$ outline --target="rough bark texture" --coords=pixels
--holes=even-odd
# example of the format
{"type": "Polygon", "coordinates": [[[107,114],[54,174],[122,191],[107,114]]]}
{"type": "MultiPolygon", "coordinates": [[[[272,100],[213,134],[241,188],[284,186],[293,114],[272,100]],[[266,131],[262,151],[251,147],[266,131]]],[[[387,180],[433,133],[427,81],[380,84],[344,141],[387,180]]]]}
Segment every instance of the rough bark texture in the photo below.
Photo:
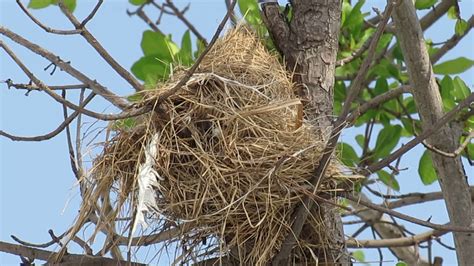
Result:
{"type": "MultiPolygon", "coordinates": [[[[435,79],[423,37],[423,33],[418,20],[412,1],[404,0],[396,10],[393,15],[399,42],[404,55],[409,74],[412,91],[422,123],[424,129],[428,128],[443,116],[442,103],[438,86],[435,79]]],[[[431,154],[443,193],[450,220],[453,225],[470,227],[473,222],[473,214],[467,178],[460,158],[449,158],[435,153],[431,154]]],[[[445,152],[453,152],[459,145],[460,129],[453,123],[443,127],[427,140],[429,144],[445,152]]],[[[459,265],[471,265],[474,261],[474,235],[470,233],[454,233],[455,246],[459,265]]]]}
{"type": "MultiPolygon", "coordinates": [[[[305,103],[305,118],[312,122],[322,136],[328,135],[332,126],[333,108],[333,92],[336,57],[338,49],[338,37],[340,28],[341,6],[341,0],[292,0],[291,4],[293,9],[293,17],[290,22],[280,11],[278,4],[272,3],[264,5],[262,15],[277,48],[283,56],[286,62],[288,70],[295,72],[294,81],[299,85],[297,92],[305,103]]],[[[320,263],[343,265],[350,264],[344,245],[344,235],[340,216],[333,206],[322,204],[314,210],[314,215],[324,221],[324,229],[327,236],[320,236],[308,226],[304,227],[300,238],[318,246],[322,246],[313,251],[318,257],[320,263]]]]}

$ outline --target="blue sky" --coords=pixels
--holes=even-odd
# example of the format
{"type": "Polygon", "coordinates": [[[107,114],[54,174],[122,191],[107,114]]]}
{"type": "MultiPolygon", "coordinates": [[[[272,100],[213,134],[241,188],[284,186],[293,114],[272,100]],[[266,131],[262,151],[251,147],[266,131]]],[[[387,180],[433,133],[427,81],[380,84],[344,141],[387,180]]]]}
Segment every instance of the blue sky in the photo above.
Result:
{"type": "MultiPolygon", "coordinates": [[[[0,237],[2,241],[11,241],[11,234],[33,243],[40,243],[50,241],[47,230],[52,229],[59,235],[71,225],[77,212],[79,204],[78,190],[70,168],[65,134],[62,133],[54,139],[42,142],[14,142],[0,137],[0,237]]],[[[26,17],[13,1],[0,0],[0,24],[20,34],[59,55],[86,74],[95,79],[119,95],[126,96],[133,93],[132,89],[103,61],[99,59],[96,52],[79,36],[61,36],[45,33],[26,17]]],[[[44,134],[57,127],[62,121],[62,108],[46,95],[33,91],[26,97],[22,91],[8,90],[5,84],[0,84],[0,129],[16,135],[29,136],[44,134]]],[[[105,1],[97,15],[88,25],[89,29],[116,60],[127,69],[142,55],[140,47],[141,34],[148,27],[136,17],[129,17],[125,11],[133,8],[126,0],[105,1]]],[[[209,40],[226,10],[223,1],[192,1],[188,17],[209,40]]],[[[46,60],[38,56],[2,37],[2,41],[6,42],[29,67],[47,84],[68,84],[78,83],[59,70],[52,77],[42,69],[49,64],[46,60]]],[[[418,159],[422,150],[418,148],[406,155],[401,162],[403,166],[410,168],[399,177],[403,192],[421,191],[426,192],[439,190],[439,185],[423,186],[418,177],[417,168],[418,159]]],[[[443,223],[447,221],[444,204],[440,201],[400,210],[424,220],[433,215],[432,222],[443,223]]],[[[71,25],[57,8],[52,7],[33,12],[42,22],[54,28],[71,29],[71,25]]],[[[27,79],[2,50],[0,60],[0,81],[9,78],[18,83],[28,83],[27,79]]],[[[434,42],[442,42],[454,32],[454,23],[445,18],[428,31],[426,37],[432,38],[434,42]]],[[[161,26],[164,32],[172,34],[174,41],[178,43],[185,29],[178,20],[164,16],[161,26]]],[[[443,60],[460,56],[474,57],[473,50],[474,36],[471,32],[461,45],[447,55],[443,60]]],[[[79,1],[75,15],[80,18],[85,17],[94,5],[96,1],[79,1]]],[[[96,111],[115,112],[116,110],[103,100],[94,100],[90,107],[96,111]]],[[[443,256],[446,263],[455,264],[455,253],[435,246],[435,255],[443,256]]],[[[467,19],[474,13],[473,0],[461,1],[462,16],[467,19]]],[[[18,264],[20,258],[0,253],[0,265],[18,264]]],[[[353,138],[358,129],[350,129],[343,134],[342,140],[354,144],[353,138]]],[[[473,70],[461,76],[472,89],[474,84],[473,70]]],[[[367,11],[374,4],[382,9],[385,1],[371,0],[366,5],[367,11]]],[[[366,258],[370,261],[379,260],[376,251],[367,251],[366,258]]],[[[385,251],[384,260],[395,260],[392,255],[385,251]]],[[[424,229],[409,224],[408,228],[420,232],[424,229]]],[[[470,183],[474,182],[472,169],[466,169],[470,174],[470,183]]],[[[371,234],[367,233],[359,237],[370,238],[371,234]]],[[[452,243],[451,236],[445,238],[447,243],[452,243]]],[[[182,5],[190,1],[174,1],[182,5]]],[[[107,126],[104,122],[94,126],[107,126]]],[[[381,185],[380,190],[384,192],[385,188],[381,185]]],[[[89,124],[94,120],[86,120],[89,124]]],[[[77,94],[70,95],[77,98],[77,94]]]]}

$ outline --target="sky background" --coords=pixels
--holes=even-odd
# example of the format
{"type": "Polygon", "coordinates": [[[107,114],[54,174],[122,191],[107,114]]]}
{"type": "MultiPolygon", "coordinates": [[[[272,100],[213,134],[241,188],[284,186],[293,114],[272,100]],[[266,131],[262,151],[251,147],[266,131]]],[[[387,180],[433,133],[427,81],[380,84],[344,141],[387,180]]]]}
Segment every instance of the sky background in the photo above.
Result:
{"type": "MultiPolygon", "coordinates": [[[[51,140],[40,142],[14,142],[0,136],[0,241],[12,242],[10,234],[33,243],[42,243],[50,240],[47,230],[52,229],[58,235],[65,231],[73,222],[78,210],[80,197],[70,165],[65,134],[61,134],[51,140]]],[[[60,57],[119,95],[126,96],[134,93],[129,85],[114,72],[80,36],[63,36],[48,34],[34,24],[19,8],[14,1],[0,0],[0,24],[55,53],[60,57]]],[[[26,97],[24,91],[8,90],[6,84],[0,84],[0,129],[15,135],[30,136],[45,134],[56,128],[63,120],[61,106],[43,93],[32,92],[26,97]]],[[[142,55],[140,44],[142,32],[149,28],[137,17],[128,17],[126,9],[135,9],[127,1],[110,0],[104,2],[95,18],[88,23],[88,28],[116,60],[127,69],[142,55]]],[[[187,15],[190,20],[209,40],[225,12],[224,1],[193,1],[187,15]]],[[[2,40],[13,49],[24,63],[47,84],[57,85],[79,83],[58,70],[52,75],[42,70],[50,63],[2,36],[2,40]]],[[[400,166],[410,168],[398,177],[403,193],[418,191],[422,192],[439,191],[439,184],[424,186],[418,178],[417,167],[423,148],[417,148],[405,155],[400,166]]],[[[439,223],[448,222],[443,201],[437,201],[418,206],[403,208],[399,210],[423,220],[432,216],[432,222],[439,223]]],[[[0,80],[12,79],[15,83],[27,83],[28,79],[4,52],[0,50],[0,80]]],[[[53,28],[72,29],[71,25],[56,7],[36,11],[32,13],[45,24],[53,28]]],[[[428,31],[425,37],[441,43],[454,33],[454,22],[445,17],[428,31]]],[[[166,33],[172,34],[174,42],[178,43],[186,29],[178,20],[165,15],[159,28],[166,33]]],[[[472,32],[460,44],[440,61],[463,56],[473,58],[474,36],[472,32]]],[[[447,266],[456,264],[455,253],[434,244],[434,255],[443,257],[447,266]]],[[[80,0],[74,15],[81,19],[88,15],[96,2],[80,0]]],[[[112,113],[116,111],[111,105],[97,97],[88,107],[96,111],[112,113]]],[[[468,19],[474,12],[474,0],[465,0],[460,3],[463,18],[468,19]]],[[[359,151],[353,139],[362,129],[345,130],[341,140],[350,143],[359,151]]],[[[0,265],[17,265],[20,261],[18,257],[0,253],[0,265]]],[[[461,76],[472,90],[474,83],[473,71],[469,70],[461,76]]],[[[383,9],[385,1],[370,0],[365,6],[365,10],[370,11],[373,5],[383,9]]],[[[379,261],[377,250],[368,250],[366,254],[367,261],[379,261]]],[[[389,265],[395,264],[395,258],[388,252],[384,252],[384,260],[389,265]]],[[[410,230],[421,232],[427,230],[417,226],[407,225],[410,230]]],[[[474,175],[473,169],[466,168],[472,184],[474,175]]],[[[372,238],[368,231],[358,237],[362,239],[372,238]]],[[[346,234],[353,232],[357,227],[346,227],[346,234]]],[[[451,234],[442,239],[452,245],[451,234]]],[[[174,1],[183,7],[190,1],[174,1]]],[[[151,260],[151,255],[142,254],[144,261],[151,260]]],[[[106,123],[97,123],[93,127],[104,127],[106,123]]],[[[380,191],[385,192],[386,188],[380,184],[380,191]]],[[[88,119],[86,127],[95,121],[88,119]]],[[[72,99],[77,98],[77,94],[72,93],[72,99]]]]}

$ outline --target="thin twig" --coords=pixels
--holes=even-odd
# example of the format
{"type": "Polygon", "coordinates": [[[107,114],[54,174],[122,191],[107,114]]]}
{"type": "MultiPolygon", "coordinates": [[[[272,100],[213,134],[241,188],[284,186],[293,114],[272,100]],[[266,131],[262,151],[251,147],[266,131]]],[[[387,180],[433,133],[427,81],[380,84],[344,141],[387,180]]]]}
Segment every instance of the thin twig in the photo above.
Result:
{"type": "Polygon", "coordinates": [[[98,2],[90,14],[82,21],[80,25],[82,29],[92,18],[93,18],[102,4],[103,2],[103,0],[98,0],[98,2]]]}
{"type": "MultiPolygon", "coordinates": [[[[64,130],[80,113],[79,111],[75,111],[74,113],[69,116],[54,130],[49,133],[42,135],[29,137],[19,136],[12,135],[1,130],[0,131],[0,136],[3,136],[8,138],[14,141],[41,141],[48,140],[56,136],[64,130]]],[[[95,97],[95,93],[91,93],[83,102],[79,107],[83,108],[95,97]]]]}
{"type": "Polygon", "coordinates": [[[99,54],[119,75],[125,80],[137,91],[141,91],[145,88],[134,78],[132,74],[122,67],[107,51],[100,43],[87,29],[82,23],[78,21],[76,17],[71,13],[63,3],[62,0],[60,0],[59,3],[61,10],[70,21],[76,28],[81,30],[81,34],[85,39],[99,54]]]}
{"type": "MultiPolygon", "coordinates": [[[[122,110],[130,106],[128,102],[123,99],[107,89],[96,81],[89,78],[81,72],[76,69],[56,55],[50,52],[38,45],[27,40],[21,36],[13,32],[2,26],[0,26],[0,33],[15,42],[35,53],[47,59],[56,65],[69,74],[85,84],[93,90],[97,94],[103,97],[111,103],[122,110]]],[[[1,40],[0,42],[2,47],[8,47],[1,40]]],[[[40,87],[38,83],[37,85],[40,87]]]]}
{"type": "Polygon", "coordinates": [[[30,13],[28,9],[24,6],[20,0],[16,0],[16,2],[25,14],[36,24],[44,30],[49,33],[57,34],[62,35],[71,35],[78,34],[82,32],[83,31],[79,29],[69,30],[62,30],[54,29],[43,24],[30,13]]]}
{"type": "MultiPolygon", "coordinates": [[[[205,38],[196,28],[184,15],[184,13],[178,9],[172,0],[166,0],[166,3],[168,7],[172,10],[177,18],[182,21],[191,32],[202,42],[207,46],[208,44],[206,39],[205,38]]],[[[231,10],[232,13],[228,15],[230,15],[234,12],[232,11],[231,10]]]]}

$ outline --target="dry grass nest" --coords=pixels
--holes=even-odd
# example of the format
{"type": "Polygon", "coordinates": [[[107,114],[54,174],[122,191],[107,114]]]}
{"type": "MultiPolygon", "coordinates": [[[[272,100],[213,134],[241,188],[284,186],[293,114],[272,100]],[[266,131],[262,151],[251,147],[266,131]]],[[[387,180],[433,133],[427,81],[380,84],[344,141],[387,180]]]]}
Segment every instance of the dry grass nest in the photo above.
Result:
{"type": "MultiPolygon", "coordinates": [[[[104,224],[120,217],[134,216],[127,228],[135,230],[140,223],[144,226],[150,225],[158,230],[166,230],[173,226],[179,228],[179,235],[166,240],[187,247],[182,250],[181,262],[220,255],[231,254],[247,264],[266,264],[277,251],[291,227],[290,215],[304,194],[309,194],[312,189],[308,181],[321,156],[324,145],[318,131],[302,118],[302,103],[294,93],[290,74],[286,71],[276,56],[269,53],[254,34],[242,27],[228,33],[216,43],[187,84],[161,104],[159,110],[136,118],[132,128],[116,128],[104,146],[103,153],[96,158],[88,179],[91,183],[88,206],[105,206],[104,202],[114,200],[110,207],[102,207],[102,219],[104,224]]],[[[319,191],[334,191],[339,183],[352,177],[343,174],[340,165],[333,160],[319,186],[319,191]]],[[[164,92],[172,88],[186,72],[177,70],[169,81],[144,94],[145,101],[156,99],[164,92]]],[[[325,227],[314,217],[307,221],[320,239],[324,239],[325,227]]]]}

